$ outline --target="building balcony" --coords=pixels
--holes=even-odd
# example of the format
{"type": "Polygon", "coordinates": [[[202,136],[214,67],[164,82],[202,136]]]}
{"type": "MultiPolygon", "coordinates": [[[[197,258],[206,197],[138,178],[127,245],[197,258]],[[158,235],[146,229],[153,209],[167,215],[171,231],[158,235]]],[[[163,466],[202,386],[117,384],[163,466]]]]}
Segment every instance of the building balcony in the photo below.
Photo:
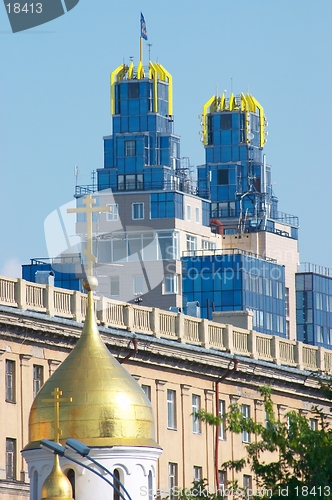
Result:
{"type": "Polygon", "coordinates": [[[273,213],[269,218],[277,222],[283,223],[293,227],[299,227],[299,217],[282,212],[276,211],[278,212],[273,213]]]}
{"type": "MultiPolygon", "coordinates": [[[[207,193],[202,191],[198,192],[196,183],[190,180],[174,179],[172,180],[168,180],[149,182],[145,182],[140,185],[135,184],[135,182],[131,183],[124,183],[116,187],[108,188],[103,188],[99,190],[100,191],[111,189],[113,193],[143,192],[160,191],[175,191],[196,196],[207,200],[207,193]]],[[[75,198],[79,198],[88,194],[92,194],[98,191],[98,186],[93,184],[88,185],[81,185],[75,186],[75,198]]]]}
{"type": "Polygon", "coordinates": [[[182,252],[182,257],[202,257],[206,256],[227,255],[244,255],[250,257],[259,259],[274,263],[277,263],[277,260],[266,256],[267,255],[261,255],[248,251],[236,248],[230,249],[209,249],[189,250],[182,252]]]}
{"type": "Polygon", "coordinates": [[[304,263],[300,263],[298,267],[298,273],[311,273],[316,274],[327,277],[332,278],[332,269],[314,264],[306,262],[304,263]]]}

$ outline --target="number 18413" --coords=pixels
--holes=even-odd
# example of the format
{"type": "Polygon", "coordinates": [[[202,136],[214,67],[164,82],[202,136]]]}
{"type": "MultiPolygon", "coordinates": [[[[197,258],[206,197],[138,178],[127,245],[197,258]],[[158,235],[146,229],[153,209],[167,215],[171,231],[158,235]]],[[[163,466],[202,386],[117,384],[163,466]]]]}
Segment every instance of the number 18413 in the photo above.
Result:
{"type": "Polygon", "coordinates": [[[16,2],[17,3],[10,3],[6,4],[7,9],[9,14],[14,13],[14,14],[25,13],[35,13],[39,14],[42,13],[42,3],[29,3],[31,4],[25,3],[25,4],[21,6],[21,4],[16,2]]]}

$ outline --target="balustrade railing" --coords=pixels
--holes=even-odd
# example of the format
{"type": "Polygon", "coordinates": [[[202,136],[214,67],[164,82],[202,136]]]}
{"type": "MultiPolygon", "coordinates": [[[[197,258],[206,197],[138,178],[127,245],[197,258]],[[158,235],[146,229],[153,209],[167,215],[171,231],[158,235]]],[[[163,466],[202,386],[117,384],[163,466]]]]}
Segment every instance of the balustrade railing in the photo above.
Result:
{"type": "Polygon", "coordinates": [[[72,294],[71,292],[65,291],[54,290],[54,311],[56,316],[62,316],[69,317],[69,318],[73,317],[72,310],[71,302],[72,294]]]}
{"type": "Polygon", "coordinates": [[[171,338],[177,338],[176,327],[176,314],[174,313],[170,313],[160,310],[159,317],[159,321],[160,335],[163,336],[171,338]]]}
{"type": "Polygon", "coordinates": [[[303,361],[303,365],[306,369],[315,370],[317,369],[317,348],[311,347],[304,345],[303,344],[302,351],[303,361]]]}
{"type": "MultiPolygon", "coordinates": [[[[135,332],[196,345],[215,350],[227,351],[233,354],[262,360],[312,371],[326,371],[332,374],[332,351],[324,348],[309,345],[271,335],[265,335],[257,332],[215,322],[191,317],[178,313],[124,303],[103,297],[95,296],[95,308],[98,322],[105,327],[113,327],[135,332]]],[[[79,292],[61,289],[46,285],[31,283],[21,279],[13,279],[0,276],[0,304],[14,309],[27,310],[75,320],[80,322],[84,321],[87,303],[87,295],[79,292]]]]}
{"type": "Polygon", "coordinates": [[[0,279],[0,302],[5,304],[14,305],[16,304],[15,297],[15,286],[16,280],[7,278],[4,278],[0,279]]]}
{"type": "Polygon", "coordinates": [[[42,311],[46,311],[46,309],[44,301],[44,290],[43,285],[33,284],[27,284],[26,289],[26,301],[27,307],[28,309],[33,308],[33,310],[42,311]]]}
{"type": "Polygon", "coordinates": [[[151,309],[148,310],[142,307],[133,306],[134,315],[134,319],[133,328],[135,330],[146,332],[152,332],[150,325],[150,315],[151,309]]]}
{"type": "Polygon", "coordinates": [[[260,358],[268,359],[268,360],[273,358],[272,351],[272,345],[271,343],[272,337],[267,335],[257,335],[256,338],[256,348],[259,359],[260,358]]]}
{"type": "Polygon", "coordinates": [[[279,357],[282,364],[286,363],[291,365],[296,363],[295,348],[295,343],[292,342],[294,341],[290,341],[283,339],[279,341],[279,357]]]}
{"type": "Polygon", "coordinates": [[[225,346],[223,340],[223,331],[224,327],[223,325],[219,325],[215,323],[209,322],[208,327],[208,340],[210,347],[221,349],[225,349],[225,346]]]}
{"type": "Polygon", "coordinates": [[[249,353],[249,348],[248,341],[249,333],[244,331],[238,331],[238,329],[233,329],[233,342],[234,350],[237,352],[246,354],[249,353]]]}
{"type": "Polygon", "coordinates": [[[184,339],[190,343],[190,342],[199,343],[200,341],[199,330],[199,326],[200,320],[189,317],[185,317],[184,320],[184,339]]]}

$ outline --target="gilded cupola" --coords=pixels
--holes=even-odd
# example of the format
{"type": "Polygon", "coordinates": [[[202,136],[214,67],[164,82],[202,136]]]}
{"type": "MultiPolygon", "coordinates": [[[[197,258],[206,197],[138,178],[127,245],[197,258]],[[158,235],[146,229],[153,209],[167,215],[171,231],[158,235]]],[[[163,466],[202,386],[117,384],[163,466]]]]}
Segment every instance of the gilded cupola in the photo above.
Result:
{"type": "Polygon", "coordinates": [[[137,382],[106,348],[100,337],[95,318],[93,299],[93,292],[89,288],[86,318],[81,336],[74,349],[48,380],[37,395],[31,408],[29,419],[29,443],[25,449],[37,448],[41,439],[54,439],[54,404],[44,402],[59,388],[62,392],[59,417],[61,432],[60,443],[64,444],[67,438],[76,438],[90,447],[132,446],[158,447],[155,438],[154,420],[151,403],[137,382]]]}

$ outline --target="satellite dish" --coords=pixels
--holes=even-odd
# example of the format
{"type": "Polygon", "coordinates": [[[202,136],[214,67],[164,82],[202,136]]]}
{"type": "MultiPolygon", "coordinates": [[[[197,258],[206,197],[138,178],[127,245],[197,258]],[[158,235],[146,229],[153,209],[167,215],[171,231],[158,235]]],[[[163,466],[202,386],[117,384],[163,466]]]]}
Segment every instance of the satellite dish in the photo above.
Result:
{"type": "Polygon", "coordinates": [[[250,142],[254,137],[254,134],[250,132],[247,134],[247,138],[250,142]]]}

